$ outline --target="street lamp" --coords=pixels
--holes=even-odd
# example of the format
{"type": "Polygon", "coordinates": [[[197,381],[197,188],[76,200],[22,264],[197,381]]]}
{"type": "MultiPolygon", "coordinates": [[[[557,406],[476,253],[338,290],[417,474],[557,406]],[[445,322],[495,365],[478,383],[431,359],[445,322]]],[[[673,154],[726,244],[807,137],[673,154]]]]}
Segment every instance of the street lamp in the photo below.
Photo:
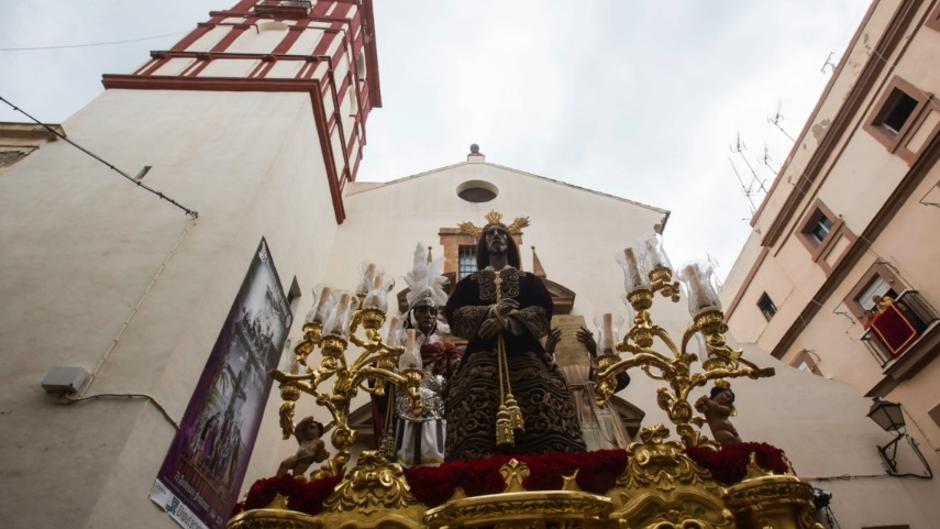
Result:
{"type": "Polygon", "coordinates": [[[933,477],[932,470],[917,445],[916,441],[905,432],[905,422],[901,405],[875,397],[872,405],[867,416],[887,432],[897,432],[896,438],[884,446],[878,446],[879,452],[889,467],[888,474],[895,476],[907,476],[928,479],[933,477]],[[905,473],[897,474],[897,453],[899,441],[905,437],[928,471],[926,475],[905,473]],[[891,451],[890,457],[888,453],[889,447],[891,451]]]}
{"type": "Polygon", "coordinates": [[[886,431],[896,431],[900,433],[900,430],[904,428],[905,424],[900,404],[890,402],[876,397],[867,416],[886,431]]]}

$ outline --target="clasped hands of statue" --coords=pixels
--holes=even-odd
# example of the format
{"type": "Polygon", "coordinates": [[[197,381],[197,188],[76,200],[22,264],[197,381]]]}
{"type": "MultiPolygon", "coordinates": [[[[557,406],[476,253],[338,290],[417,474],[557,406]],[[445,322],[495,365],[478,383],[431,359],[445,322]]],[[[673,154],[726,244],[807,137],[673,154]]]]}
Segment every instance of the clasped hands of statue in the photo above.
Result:
{"type": "MultiPolygon", "coordinates": [[[[578,341],[583,345],[592,358],[596,358],[597,352],[597,344],[590,330],[582,326],[577,332],[576,337],[578,341]]],[[[547,336],[544,348],[547,353],[553,355],[558,344],[561,340],[562,331],[558,328],[552,328],[547,336]]]]}
{"type": "MultiPolygon", "coordinates": [[[[511,298],[506,298],[491,306],[486,319],[483,321],[478,330],[478,335],[485,340],[489,340],[514,329],[510,320],[518,313],[519,307],[519,302],[511,298]]],[[[521,330],[514,333],[518,334],[521,330]]]]}
{"type": "MultiPolygon", "coordinates": [[[[590,356],[592,365],[591,374],[592,381],[595,378],[597,373],[594,364],[597,358],[597,352],[598,346],[591,331],[582,326],[577,332],[576,337],[578,342],[582,344],[590,356]]],[[[552,328],[546,338],[544,349],[549,356],[554,356],[555,350],[558,344],[561,340],[562,333],[559,328],[552,328]]],[[[615,374],[615,392],[618,392],[626,388],[630,381],[629,375],[624,371],[615,374]]]]}

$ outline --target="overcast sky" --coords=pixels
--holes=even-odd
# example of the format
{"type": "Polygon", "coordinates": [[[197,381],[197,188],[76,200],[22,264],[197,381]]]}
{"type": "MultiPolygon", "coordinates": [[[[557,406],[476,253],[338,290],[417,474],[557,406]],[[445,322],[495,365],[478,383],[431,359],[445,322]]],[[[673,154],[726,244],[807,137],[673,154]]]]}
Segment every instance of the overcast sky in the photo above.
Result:
{"type": "MultiPolygon", "coordinates": [[[[831,74],[820,71],[832,51],[831,63],[837,63],[869,4],[868,0],[746,1],[654,1],[374,0],[383,106],[372,113],[367,128],[368,144],[358,178],[362,181],[385,181],[464,160],[470,143],[479,143],[486,160],[672,210],[665,238],[674,264],[709,254],[726,274],[748,234],[749,205],[727,159],[732,156],[743,178],[751,179],[740,156],[729,151],[738,132],[746,144],[745,157],[768,186],[793,143],[766,120],[780,108],[783,128],[795,138],[831,74]],[[773,171],[763,164],[765,144],[773,171]]],[[[47,122],[62,122],[101,92],[101,73],[128,73],[147,60],[150,50],[167,49],[212,10],[233,6],[236,0],[2,0],[5,13],[0,19],[0,48],[64,45],[131,39],[176,32],[180,35],[108,46],[0,53],[0,94],[47,122]]],[[[23,121],[22,117],[2,107],[0,121],[23,121]]]]}

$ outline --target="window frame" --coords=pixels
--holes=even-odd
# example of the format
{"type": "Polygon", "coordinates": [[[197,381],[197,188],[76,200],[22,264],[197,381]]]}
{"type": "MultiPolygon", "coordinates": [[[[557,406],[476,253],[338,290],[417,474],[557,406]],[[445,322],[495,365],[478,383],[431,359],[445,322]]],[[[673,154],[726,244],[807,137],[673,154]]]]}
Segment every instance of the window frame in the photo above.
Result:
{"type": "Polygon", "coordinates": [[[815,375],[822,376],[822,374],[818,367],[818,365],[811,355],[811,350],[804,349],[799,351],[796,356],[790,364],[791,367],[800,370],[800,365],[804,363],[808,366],[811,373],[815,375]]]}
{"type": "Polygon", "coordinates": [[[937,31],[940,31],[940,5],[937,5],[929,15],[925,24],[928,27],[937,31]]]}
{"type": "Polygon", "coordinates": [[[865,321],[865,310],[858,301],[858,297],[862,294],[875,279],[879,277],[888,284],[890,288],[899,294],[909,288],[904,281],[887,266],[883,263],[875,262],[865,272],[850,291],[843,301],[845,305],[858,321],[864,325],[865,321]]]}
{"type": "Polygon", "coordinates": [[[771,321],[775,314],[779,312],[779,309],[766,291],[760,295],[756,304],[759,310],[768,322],[771,321]],[[773,311],[766,310],[762,303],[766,299],[773,311]],[[772,312],[773,313],[768,315],[768,312],[772,312]]]}
{"type": "Polygon", "coordinates": [[[828,274],[839,261],[830,266],[826,259],[831,251],[835,248],[835,244],[840,238],[845,237],[851,245],[857,238],[846,225],[842,217],[837,215],[824,204],[818,197],[799,225],[798,238],[810,253],[812,260],[821,266],[828,274]],[[826,217],[833,224],[822,241],[817,241],[813,232],[821,216],[826,217]]]}
{"type": "Polygon", "coordinates": [[[460,244],[457,248],[457,279],[458,281],[478,271],[476,263],[476,246],[472,245],[460,244]],[[473,255],[473,270],[469,272],[465,275],[462,275],[461,265],[462,263],[461,257],[463,252],[468,249],[471,250],[473,255]]]}
{"type": "Polygon", "coordinates": [[[913,163],[915,154],[906,149],[901,147],[902,142],[907,138],[923,116],[931,96],[899,76],[894,76],[885,88],[864,123],[864,129],[868,132],[892,154],[896,154],[909,163],[913,163]],[[884,118],[889,109],[889,104],[894,91],[898,90],[917,102],[917,104],[901,128],[896,132],[883,125],[884,118]]]}

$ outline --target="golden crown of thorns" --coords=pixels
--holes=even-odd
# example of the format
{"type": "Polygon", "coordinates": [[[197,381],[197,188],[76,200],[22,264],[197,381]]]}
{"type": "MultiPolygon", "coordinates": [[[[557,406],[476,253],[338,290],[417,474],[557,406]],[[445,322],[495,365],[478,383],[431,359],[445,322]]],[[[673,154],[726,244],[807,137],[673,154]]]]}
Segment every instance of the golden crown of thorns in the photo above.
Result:
{"type": "Polygon", "coordinates": [[[485,230],[492,226],[497,226],[505,230],[512,235],[517,235],[522,233],[522,229],[530,225],[528,217],[518,217],[508,226],[501,222],[504,215],[494,210],[486,214],[487,224],[481,228],[468,221],[463,222],[459,226],[461,232],[472,236],[476,239],[480,238],[485,230]]]}

